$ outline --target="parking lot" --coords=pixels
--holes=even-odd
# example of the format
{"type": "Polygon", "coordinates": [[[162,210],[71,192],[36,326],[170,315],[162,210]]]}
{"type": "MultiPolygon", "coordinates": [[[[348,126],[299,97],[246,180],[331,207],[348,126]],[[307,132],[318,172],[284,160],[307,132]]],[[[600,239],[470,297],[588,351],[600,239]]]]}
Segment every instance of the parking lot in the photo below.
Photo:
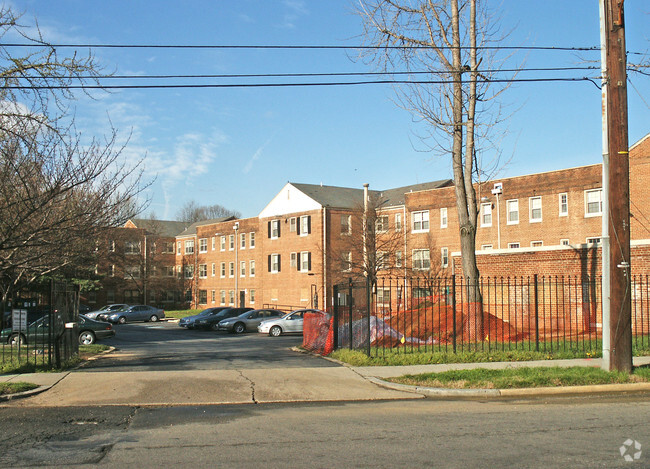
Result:
{"type": "Polygon", "coordinates": [[[90,362],[84,369],[95,371],[135,371],[214,370],[338,366],[329,361],[309,355],[295,352],[290,349],[302,343],[302,335],[285,335],[278,337],[252,333],[234,335],[224,332],[189,330],[179,327],[176,322],[165,321],[156,323],[139,323],[115,325],[116,337],[101,341],[102,344],[114,346],[117,350],[100,359],[90,362]]]}

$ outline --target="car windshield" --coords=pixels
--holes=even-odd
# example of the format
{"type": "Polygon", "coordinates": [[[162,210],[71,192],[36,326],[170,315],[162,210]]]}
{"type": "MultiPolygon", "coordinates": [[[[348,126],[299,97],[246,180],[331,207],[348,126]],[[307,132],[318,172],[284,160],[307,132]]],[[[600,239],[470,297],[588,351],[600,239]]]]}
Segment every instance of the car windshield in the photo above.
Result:
{"type": "Polygon", "coordinates": [[[214,316],[217,317],[225,317],[229,310],[223,310],[219,312],[214,316]]]}
{"type": "Polygon", "coordinates": [[[206,309],[197,314],[199,315],[197,316],[204,316],[209,315],[215,312],[214,311],[213,309],[206,309]]]}

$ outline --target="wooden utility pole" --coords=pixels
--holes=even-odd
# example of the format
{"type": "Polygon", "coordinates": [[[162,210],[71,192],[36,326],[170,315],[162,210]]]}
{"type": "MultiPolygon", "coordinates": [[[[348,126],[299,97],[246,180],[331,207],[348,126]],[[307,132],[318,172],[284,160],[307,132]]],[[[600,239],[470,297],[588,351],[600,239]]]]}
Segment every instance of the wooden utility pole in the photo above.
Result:
{"type": "Polygon", "coordinates": [[[605,0],[607,87],[607,129],[609,162],[608,183],[609,212],[602,215],[609,218],[609,234],[611,242],[610,257],[610,329],[602,334],[609,333],[611,350],[610,359],[610,370],[630,372],[632,367],[631,294],[631,280],[630,257],[629,164],[626,53],[625,30],[623,0],[605,0]]]}

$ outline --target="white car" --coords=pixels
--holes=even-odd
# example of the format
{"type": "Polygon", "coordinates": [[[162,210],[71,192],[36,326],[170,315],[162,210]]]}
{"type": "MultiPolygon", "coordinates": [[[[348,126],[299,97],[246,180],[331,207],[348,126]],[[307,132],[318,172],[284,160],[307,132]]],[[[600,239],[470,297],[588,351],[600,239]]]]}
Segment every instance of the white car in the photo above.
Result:
{"type": "Polygon", "coordinates": [[[303,318],[305,313],[315,313],[323,315],[327,314],[322,311],[314,309],[302,309],[287,314],[281,318],[263,321],[259,325],[257,329],[259,333],[268,334],[274,338],[286,333],[303,333],[303,318]]]}

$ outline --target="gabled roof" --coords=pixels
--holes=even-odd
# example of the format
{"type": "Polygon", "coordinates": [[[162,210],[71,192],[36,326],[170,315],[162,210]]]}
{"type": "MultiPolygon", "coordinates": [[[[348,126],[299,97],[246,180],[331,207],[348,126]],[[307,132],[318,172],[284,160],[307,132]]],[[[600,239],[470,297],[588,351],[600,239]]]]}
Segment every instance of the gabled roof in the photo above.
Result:
{"type": "Polygon", "coordinates": [[[172,221],[164,220],[140,219],[130,219],[130,222],[137,228],[143,229],[149,233],[164,237],[174,237],[185,230],[189,226],[187,222],[172,221]]]}
{"type": "Polygon", "coordinates": [[[237,219],[237,217],[231,216],[226,217],[222,217],[213,219],[203,220],[194,223],[189,226],[183,231],[177,235],[181,237],[185,236],[189,236],[196,235],[198,226],[210,225],[237,219]]]}
{"type": "MultiPolygon", "coordinates": [[[[338,208],[352,209],[359,206],[363,201],[363,189],[295,183],[290,184],[323,206],[338,208]]],[[[370,190],[369,193],[373,195],[377,195],[383,198],[384,202],[381,206],[388,207],[403,205],[406,193],[433,189],[450,186],[452,183],[451,179],[442,180],[390,189],[384,191],[370,190]]]]}

